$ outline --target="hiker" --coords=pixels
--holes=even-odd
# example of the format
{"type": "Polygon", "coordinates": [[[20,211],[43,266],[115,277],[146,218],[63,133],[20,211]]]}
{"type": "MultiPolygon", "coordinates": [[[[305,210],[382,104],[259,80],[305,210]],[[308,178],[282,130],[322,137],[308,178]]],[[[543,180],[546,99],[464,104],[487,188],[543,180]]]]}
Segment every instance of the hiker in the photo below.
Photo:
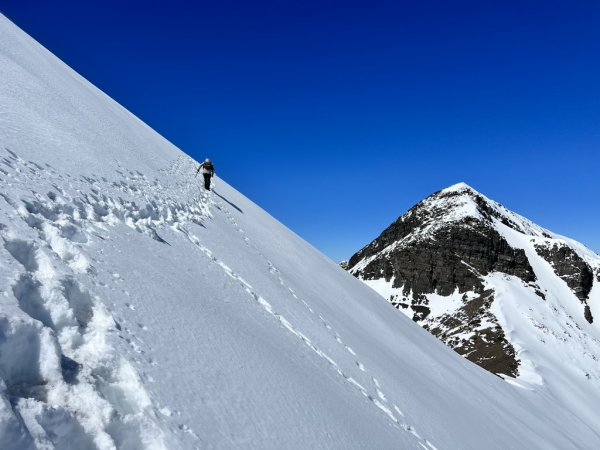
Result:
{"type": "Polygon", "coordinates": [[[204,186],[206,190],[210,190],[210,186],[211,178],[213,177],[215,170],[214,166],[210,160],[210,159],[206,158],[204,162],[199,166],[196,172],[196,177],[201,170],[204,178],[204,186]]]}

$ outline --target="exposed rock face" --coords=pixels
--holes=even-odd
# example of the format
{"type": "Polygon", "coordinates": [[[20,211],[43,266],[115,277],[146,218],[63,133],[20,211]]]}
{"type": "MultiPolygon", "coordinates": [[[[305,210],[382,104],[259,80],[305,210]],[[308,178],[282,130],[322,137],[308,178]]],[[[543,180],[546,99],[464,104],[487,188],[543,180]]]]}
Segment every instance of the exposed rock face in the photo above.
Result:
{"type": "Polygon", "coordinates": [[[590,307],[586,304],[584,308],[584,316],[585,318],[590,324],[593,323],[593,316],[592,316],[590,307]]]}
{"type": "MultiPolygon", "coordinates": [[[[373,258],[365,267],[352,272],[358,277],[369,280],[384,277],[388,282],[393,278],[393,287],[397,288],[402,287],[405,295],[411,294],[414,299],[420,298],[421,294],[436,293],[446,296],[451,294],[458,288],[461,293],[469,291],[482,292],[484,287],[480,277],[493,271],[497,271],[517,276],[527,282],[536,280],[533,271],[523,250],[511,248],[503,237],[492,228],[480,223],[470,223],[464,222],[441,228],[433,233],[428,240],[410,242],[393,250],[386,258],[373,258]]],[[[373,249],[370,245],[360,254],[353,256],[348,265],[352,267],[360,260],[374,255],[373,249]]]]}
{"type": "Polygon", "coordinates": [[[528,240],[535,241],[535,251],[552,266],[557,276],[563,280],[583,304],[582,315],[591,324],[593,320],[592,311],[586,302],[594,284],[594,275],[600,278],[600,269],[594,268],[572,248],[558,240],[556,236],[483,196],[462,183],[434,194],[418,204],[391,225],[375,240],[351,257],[343,267],[381,292],[395,306],[467,358],[493,373],[515,376],[519,373],[519,362],[514,348],[491,308],[497,293],[486,285],[487,276],[494,273],[516,278],[542,302],[546,301],[547,290],[540,286],[526,251],[518,246],[509,244],[507,236],[531,236],[528,240]]]}
{"type": "Polygon", "coordinates": [[[473,329],[481,327],[484,323],[494,323],[495,317],[488,311],[494,298],[494,291],[486,290],[474,299],[465,302],[464,306],[452,314],[445,314],[438,319],[423,322],[423,327],[439,338],[461,355],[472,361],[477,362],[481,367],[494,373],[516,376],[518,372],[518,364],[514,348],[508,341],[501,327],[497,324],[487,327],[483,326],[479,332],[472,332],[473,329]]]}
{"type": "Polygon", "coordinates": [[[551,246],[543,245],[537,245],[535,248],[538,254],[551,264],[556,274],[567,283],[567,284],[584,305],[584,314],[589,323],[593,322],[591,311],[587,303],[588,298],[594,283],[594,274],[593,270],[588,263],[583,260],[574,250],[565,245],[555,244],[551,246]]]}

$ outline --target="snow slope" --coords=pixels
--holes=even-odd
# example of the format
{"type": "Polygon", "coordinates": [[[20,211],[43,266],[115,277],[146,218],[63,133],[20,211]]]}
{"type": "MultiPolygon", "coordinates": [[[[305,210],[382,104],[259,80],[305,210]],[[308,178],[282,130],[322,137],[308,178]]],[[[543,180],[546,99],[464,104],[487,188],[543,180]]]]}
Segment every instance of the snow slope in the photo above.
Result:
{"type": "Polygon", "coordinates": [[[395,310],[368,287],[337,266],[219,178],[214,192],[203,192],[193,175],[196,163],[63,64],[5,18],[0,16],[0,337],[0,449],[101,448],[484,448],[592,448],[600,444],[598,429],[556,403],[553,397],[512,385],[466,361],[395,310]]]}

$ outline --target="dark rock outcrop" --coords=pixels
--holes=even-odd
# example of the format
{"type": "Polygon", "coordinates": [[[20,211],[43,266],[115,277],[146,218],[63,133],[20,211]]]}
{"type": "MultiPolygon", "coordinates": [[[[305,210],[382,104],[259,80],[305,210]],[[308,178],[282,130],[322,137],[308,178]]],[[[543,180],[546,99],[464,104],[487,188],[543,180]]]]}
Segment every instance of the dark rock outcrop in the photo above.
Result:
{"type": "MultiPolygon", "coordinates": [[[[451,225],[440,229],[432,235],[430,239],[410,242],[391,250],[385,257],[373,259],[363,268],[352,273],[363,279],[378,279],[383,277],[388,281],[394,278],[393,287],[402,287],[405,295],[412,293],[413,298],[418,299],[422,294],[435,293],[446,296],[453,293],[458,287],[459,292],[473,291],[482,293],[483,287],[480,277],[493,271],[497,271],[517,276],[526,282],[535,281],[534,273],[523,250],[513,249],[499,233],[492,228],[479,223],[451,225]]],[[[362,258],[367,258],[374,255],[373,249],[381,246],[376,244],[368,247],[362,253],[362,258]]],[[[353,266],[351,258],[349,266],[353,266]]]]}
{"type": "Polygon", "coordinates": [[[584,308],[584,316],[585,318],[590,324],[593,323],[593,318],[590,307],[586,304],[584,308]]]}
{"type": "Polygon", "coordinates": [[[593,286],[594,278],[594,274],[592,268],[573,250],[569,246],[554,244],[552,247],[539,245],[535,246],[536,252],[552,265],[556,274],[566,282],[580,300],[586,301],[593,286]]]}
{"type": "Polygon", "coordinates": [[[488,311],[494,298],[494,291],[486,290],[479,296],[467,302],[459,309],[451,314],[446,314],[432,322],[424,321],[423,327],[439,338],[458,353],[489,371],[496,374],[501,374],[516,377],[519,365],[514,348],[508,341],[501,327],[497,324],[481,328],[482,324],[495,322],[495,317],[488,311]]]}
{"type": "Polygon", "coordinates": [[[553,268],[555,272],[560,278],[564,280],[574,293],[581,301],[584,305],[584,316],[589,323],[593,322],[591,311],[587,303],[588,298],[594,283],[594,273],[590,265],[586,262],[572,249],[565,245],[559,245],[555,243],[553,246],[535,245],[536,252],[546,260],[553,268]]]}

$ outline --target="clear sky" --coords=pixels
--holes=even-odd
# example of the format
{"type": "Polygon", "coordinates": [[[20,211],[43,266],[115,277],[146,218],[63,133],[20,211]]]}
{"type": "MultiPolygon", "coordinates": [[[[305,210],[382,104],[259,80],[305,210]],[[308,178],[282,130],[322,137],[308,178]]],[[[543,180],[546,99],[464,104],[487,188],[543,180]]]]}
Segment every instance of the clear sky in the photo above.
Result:
{"type": "Polygon", "coordinates": [[[462,180],[513,210],[554,231],[577,239],[600,252],[600,2],[554,1],[338,1],[123,1],[0,0],[0,11],[64,61],[183,150],[198,159],[211,157],[220,176],[336,261],[345,259],[370,241],[407,209],[433,192],[462,180]]]}

